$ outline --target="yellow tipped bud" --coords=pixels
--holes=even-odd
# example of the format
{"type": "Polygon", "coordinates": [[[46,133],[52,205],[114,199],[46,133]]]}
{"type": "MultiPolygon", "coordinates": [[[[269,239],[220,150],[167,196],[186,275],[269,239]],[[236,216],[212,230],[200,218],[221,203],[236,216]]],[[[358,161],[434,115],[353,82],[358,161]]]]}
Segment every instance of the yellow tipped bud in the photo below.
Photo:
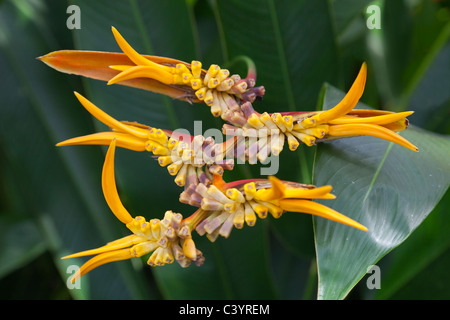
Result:
{"type": "Polygon", "coordinates": [[[311,146],[315,144],[315,137],[311,136],[312,135],[307,135],[307,134],[294,131],[290,132],[299,140],[303,143],[307,145],[307,146],[311,146]]]}
{"type": "Polygon", "coordinates": [[[192,238],[188,238],[186,239],[185,239],[182,245],[183,252],[185,256],[189,259],[194,260],[196,260],[197,256],[196,247],[194,241],[193,242],[192,238]]]}
{"type": "Polygon", "coordinates": [[[316,120],[313,115],[313,117],[309,117],[302,120],[301,120],[300,124],[302,128],[309,128],[315,126],[317,122],[316,121],[316,120]]]}
{"type": "Polygon", "coordinates": [[[211,78],[208,82],[207,87],[208,85],[208,88],[212,89],[217,87],[220,83],[219,79],[215,78],[211,78]]]}
{"type": "Polygon", "coordinates": [[[160,220],[158,219],[153,219],[149,222],[152,234],[155,239],[159,239],[161,237],[160,230],[160,220]]]}
{"type": "Polygon", "coordinates": [[[181,77],[183,84],[190,84],[191,80],[193,77],[191,73],[183,73],[181,76],[181,77]]]}
{"type": "Polygon", "coordinates": [[[168,148],[171,150],[178,145],[179,141],[173,138],[170,138],[168,141],[168,148]]]}
{"type": "Polygon", "coordinates": [[[203,84],[201,80],[200,79],[192,78],[190,81],[191,88],[194,90],[197,90],[203,87],[203,84]]]}
{"type": "Polygon", "coordinates": [[[249,203],[245,203],[244,206],[244,211],[245,221],[248,226],[254,226],[256,222],[256,215],[249,203]]]}
{"type": "Polygon", "coordinates": [[[248,118],[247,123],[249,124],[256,129],[260,129],[264,127],[265,126],[264,123],[262,123],[259,117],[254,113],[248,118]]]}
{"type": "Polygon", "coordinates": [[[168,139],[169,139],[163,130],[154,128],[151,128],[149,132],[149,138],[157,142],[163,146],[167,146],[168,144],[168,139]]]}
{"type": "Polygon", "coordinates": [[[248,85],[247,87],[247,82],[243,81],[238,83],[233,86],[233,89],[239,92],[240,93],[244,93],[247,89],[248,85]]]}
{"type": "Polygon", "coordinates": [[[221,70],[217,73],[216,78],[221,82],[227,78],[230,74],[229,70],[225,69],[219,69],[221,70]]]}
{"type": "Polygon", "coordinates": [[[206,95],[207,88],[205,87],[200,88],[199,90],[195,91],[195,94],[199,100],[203,101],[205,99],[206,95]]]}
{"type": "Polygon", "coordinates": [[[158,157],[158,162],[160,166],[164,167],[172,163],[173,161],[171,156],[162,156],[158,157]]]}
{"type": "Polygon", "coordinates": [[[205,96],[204,101],[208,106],[212,106],[214,101],[212,90],[207,90],[205,96]]]}
{"type": "Polygon", "coordinates": [[[217,65],[214,64],[210,66],[205,76],[204,81],[203,80],[204,85],[206,85],[208,84],[210,79],[216,76],[219,71],[220,71],[220,67],[217,65]]]}
{"type": "Polygon", "coordinates": [[[219,117],[222,113],[222,107],[221,105],[219,97],[218,99],[218,95],[214,90],[213,93],[213,101],[211,107],[211,112],[214,117],[219,117]]]}
{"type": "Polygon", "coordinates": [[[184,73],[189,73],[189,74],[191,73],[187,66],[181,63],[177,63],[175,67],[176,71],[179,75],[182,75],[184,73]]]}
{"type": "Polygon", "coordinates": [[[288,141],[289,148],[291,151],[295,151],[298,148],[299,144],[298,140],[291,134],[288,131],[286,134],[288,141]]]}
{"type": "Polygon", "coordinates": [[[283,123],[281,114],[277,113],[273,113],[271,119],[272,117],[272,120],[282,132],[285,132],[287,130],[283,123]]]}
{"type": "Polygon", "coordinates": [[[264,219],[267,217],[268,212],[268,208],[265,206],[261,204],[254,201],[249,201],[249,203],[251,207],[258,216],[259,218],[264,219]]]}
{"type": "Polygon", "coordinates": [[[215,88],[219,91],[227,91],[231,89],[232,86],[233,88],[234,83],[233,79],[229,78],[230,79],[225,79],[224,81],[220,82],[220,84],[215,88]]]}
{"type": "Polygon", "coordinates": [[[170,175],[175,176],[183,165],[183,163],[180,159],[179,161],[173,163],[168,166],[167,169],[170,175]]]}
{"type": "Polygon", "coordinates": [[[282,120],[281,118],[282,123],[286,128],[287,131],[292,131],[293,127],[293,117],[289,115],[290,116],[282,116],[282,120]]]}
{"type": "Polygon", "coordinates": [[[277,206],[270,202],[261,202],[262,205],[266,206],[273,217],[277,219],[278,217],[279,219],[284,211],[284,210],[278,206],[277,206]]]}
{"type": "Polygon", "coordinates": [[[157,246],[156,242],[150,241],[146,241],[148,242],[144,242],[137,244],[128,250],[130,250],[130,255],[134,257],[140,257],[156,249],[158,247],[157,246]]]}
{"type": "Polygon", "coordinates": [[[245,213],[243,208],[241,207],[243,206],[239,206],[239,208],[236,212],[233,217],[233,225],[238,229],[242,229],[244,225],[245,219],[245,213]]]}
{"type": "Polygon", "coordinates": [[[163,146],[156,142],[152,142],[152,147],[151,152],[153,152],[153,154],[158,155],[164,156],[169,154],[169,150],[168,148],[163,146]]]}
{"type": "Polygon", "coordinates": [[[236,201],[240,203],[244,203],[246,201],[244,197],[240,191],[239,190],[235,188],[231,188],[226,191],[226,194],[231,200],[236,201]]]}
{"type": "Polygon", "coordinates": [[[194,78],[200,78],[202,70],[202,63],[199,61],[192,61],[191,64],[191,71],[194,78]]]}
{"type": "Polygon", "coordinates": [[[174,181],[179,186],[184,186],[185,184],[187,172],[188,164],[183,164],[183,165],[180,169],[174,181]]]}
{"type": "Polygon", "coordinates": [[[194,158],[195,155],[193,150],[189,149],[185,149],[182,154],[181,159],[184,163],[191,163],[194,158]]]}
{"type": "Polygon", "coordinates": [[[328,126],[326,125],[318,125],[320,126],[316,126],[316,127],[303,130],[303,133],[314,136],[315,137],[320,139],[325,137],[328,132],[328,126]]]}
{"type": "Polygon", "coordinates": [[[256,193],[257,192],[255,183],[253,182],[252,182],[244,185],[244,190],[246,199],[248,200],[252,200],[256,193]]]}
{"type": "Polygon", "coordinates": [[[265,111],[262,115],[261,113],[260,119],[262,123],[271,130],[279,130],[278,126],[273,122],[270,115],[266,112],[265,111]]]}

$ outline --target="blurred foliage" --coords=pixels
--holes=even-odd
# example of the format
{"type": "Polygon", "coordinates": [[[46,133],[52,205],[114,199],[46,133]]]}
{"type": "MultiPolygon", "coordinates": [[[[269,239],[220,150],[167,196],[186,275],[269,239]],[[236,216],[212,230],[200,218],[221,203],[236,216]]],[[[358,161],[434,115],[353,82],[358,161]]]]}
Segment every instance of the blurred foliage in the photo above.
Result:
{"type": "MultiPolygon", "coordinates": [[[[215,63],[245,75],[244,65],[237,57],[246,55],[256,63],[258,74],[257,83],[266,87],[264,100],[255,105],[255,109],[271,112],[322,108],[325,100],[347,90],[363,61],[367,61],[369,73],[363,103],[372,107],[394,111],[414,110],[410,120],[415,127],[426,129],[431,142],[421,141],[426,150],[434,150],[432,134],[450,135],[450,10],[448,1],[416,0],[381,1],[341,0],[296,1],[180,0],[158,1],[145,0],[111,1],[2,0],[0,4],[0,72],[1,76],[0,138],[0,297],[6,299],[316,299],[318,284],[315,235],[320,224],[309,216],[288,214],[279,219],[258,220],[256,227],[233,231],[229,239],[218,239],[214,244],[197,236],[196,243],[207,259],[203,266],[184,269],[175,264],[161,268],[151,268],[138,260],[113,263],[94,270],[83,279],[81,289],[66,289],[67,267],[85,260],[59,260],[65,254],[96,247],[126,234],[122,224],[113,217],[103,198],[100,179],[105,148],[96,146],[55,148],[57,141],[97,131],[100,125],[77,102],[72,92],[77,90],[114,117],[171,129],[182,127],[192,131],[194,120],[202,120],[203,129],[221,127],[221,121],[212,117],[204,105],[191,105],[147,92],[120,86],[108,87],[105,83],[58,73],[34,59],[49,52],[64,49],[119,51],[110,30],[114,25],[139,52],[176,58],[186,61],[200,60],[206,65],[215,63]],[[81,29],[69,30],[66,26],[67,6],[77,4],[81,11],[81,29]],[[372,14],[365,9],[371,4],[381,8],[381,29],[369,29],[366,23],[372,14]]],[[[414,231],[380,256],[381,290],[368,290],[364,274],[347,299],[449,299],[448,270],[450,263],[450,194],[448,190],[437,205],[426,209],[432,213],[414,231]]],[[[125,150],[117,150],[117,176],[123,202],[132,214],[159,218],[169,209],[188,215],[193,209],[177,202],[179,190],[168,175],[149,156],[125,150]]],[[[315,149],[300,148],[297,152],[282,152],[278,178],[307,182],[326,178],[313,172],[315,149]]],[[[226,179],[257,177],[259,166],[238,166],[226,179]]],[[[440,198],[446,189],[435,191],[431,183],[424,194],[440,198]]],[[[448,168],[449,150],[439,150],[441,163],[448,168]]],[[[332,146],[317,147],[320,161],[332,146]]],[[[448,136],[439,136],[443,146],[448,146],[448,136]]],[[[432,161],[425,153],[421,159],[432,161]]]]}

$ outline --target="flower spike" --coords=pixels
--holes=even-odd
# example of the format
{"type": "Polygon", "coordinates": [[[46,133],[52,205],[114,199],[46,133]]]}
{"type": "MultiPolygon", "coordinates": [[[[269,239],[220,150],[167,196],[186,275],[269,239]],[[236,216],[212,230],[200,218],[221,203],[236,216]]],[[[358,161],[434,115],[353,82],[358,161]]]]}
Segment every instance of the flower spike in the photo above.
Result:
{"type": "Polygon", "coordinates": [[[64,259],[92,255],[96,255],[86,262],[73,276],[71,280],[73,282],[90,271],[97,267],[110,262],[124,260],[145,255],[153,251],[148,260],[149,266],[160,266],[176,261],[183,267],[187,267],[193,262],[197,265],[201,265],[204,260],[202,253],[196,248],[191,235],[191,230],[187,224],[183,222],[183,215],[169,211],[166,212],[163,220],[155,219],[146,222],[145,217],[139,216],[133,218],[123,206],[118,195],[114,175],[115,140],[112,140],[108,150],[104,164],[102,175],[102,187],[105,198],[111,210],[120,221],[126,225],[133,234],[111,242],[102,247],[73,254],[63,257],[64,259]]]}
{"type": "Polygon", "coordinates": [[[203,69],[201,62],[193,60],[190,64],[181,61],[175,64],[160,58],[161,60],[157,62],[152,59],[148,59],[134,50],[116,29],[112,27],[113,34],[120,48],[135,65],[110,65],[111,69],[122,71],[107,82],[110,84],[120,83],[122,81],[139,78],[148,78],[156,80],[166,85],[179,86],[196,97],[195,102],[203,102],[209,106],[213,115],[217,117],[220,116],[225,120],[231,123],[240,123],[245,120],[243,113],[240,108],[241,101],[254,101],[257,97],[261,97],[265,92],[264,87],[254,87],[255,83],[256,71],[251,67],[247,78],[243,79],[238,75],[231,75],[229,70],[220,68],[217,64],[211,65],[207,70],[203,69]],[[240,119],[233,119],[236,117],[240,119]]]}
{"type": "Polygon", "coordinates": [[[167,167],[169,174],[175,177],[175,182],[180,186],[199,181],[209,184],[214,174],[222,175],[224,170],[231,170],[235,164],[233,158],[229,158],[229,152],[233,151],[234,144],[229,141],[216,145],[213,138],[205,138],[201,136],[192,136],[155,128],[135,123],[119,121],[107,114],[76,91],[75,95],[82,105],[95,117],[106,125],[110,127],[112,131],[95,133],[62,141],[56,146],[83,145],[110,145],[114,139],[115,146],[137,151],[147,151],[153,153],[160,166],[167,167]],[[204,166],[206,170],[202,170],[204,166]]]}
{"type": "Polygon", "coordinates": [[[364,92],[367,74],[367,64],[363,63],[356,79],[345,97],[334,107],[325,111],[277,113],[269,114],[265,112],[261,114],[257,113],[248,101],[241,106],[247,120],[243,126],[232,125],[224,125],[224,129],[233,131],[244,138],[257,137],[252,142],[260,145],[263,138],[271,148],[258,150],[258,157],[266,158],[270,153],[277,155],[283,150],[283,146],[286,141],[293,152],[302,143],[308,146],[312,146],[320,142],[355,136],[371,136],[390,141],[417,152],[418,148],[395,132],[407,129],[408,123],[407,117],[413,112],[404,112],[396,113],[378,110],[353,110],[364,92]]]}
{"type": "Polygon", "coordinates": [[[250,226],[254,225],[257,217],[263,219],[267,217],[269,212],[274,218],[279,218],[285,212],[300,212],[315,215],[354,227],[367,232],[366,227],[334,210],[316,202],[310,200],[315,199],[332,199],[336,197],[331,194],[332,186],[319,187],[279,180],[275,177],[271,176],[266,179],[253,179],[225,183],[221,177],[215,177],[213,184],[208,187],[201,183],[186,190],[180,195],[180,202],[201,208],[195,214],[185,220],[201,235],[206,234],[211,241],[215,241],[218,236],[228,237],[233,227],[240,229],[244,226],[244,222],[250,226]]]}

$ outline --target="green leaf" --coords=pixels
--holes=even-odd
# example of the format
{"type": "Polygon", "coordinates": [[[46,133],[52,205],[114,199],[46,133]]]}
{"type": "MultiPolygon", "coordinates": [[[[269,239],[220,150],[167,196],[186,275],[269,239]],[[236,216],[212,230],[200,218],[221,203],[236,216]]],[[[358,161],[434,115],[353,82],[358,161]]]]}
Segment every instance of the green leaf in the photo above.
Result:
{"type": "Polygon", "coordinates": [[[364,11],[367,7],[373,0],[340,0],[338,1],[332,1],[333,12],[336,31],[338,38],[343,35],[353,22],[363,16],[364,11]]]}
{"type": "MultiPolygon", "coordinates": [[[[421,152],[415,153],[405,148],[370,137],[361,137],[344,139],[324,144],[319,147],[315,167],[315,184],[320,185],[331,184],[337,199],[323,203],[365,225],[370,231],[364,232],[315,217],[315,231],[319,281],[318,298],[323,299],[343,299],[367,271],[369,267],[377,263],[383,256],[403,242],[423,221],[436,205],[449,186],[450,180],[450,164],[448,160],[450,152],[450,140],[445,137],[410,126],[402,135],[417,146],[421,152]]],[[[324,109],[328,109],[343,97],[344,93],[328,85],[324,102],[324,109]]],[[[361,102],[357,107],[362,108],[361,102]]]]}
{"type": "Polygon", "coordinates": [[[0,246],[3,248],[0,254],[0,278],[17,269],[27,264],[41,254],[46,250],[46,244],[43,240],[38,229],[31,219],[21,221],[17,221],[13,214],[7,214],[2,212],[0,215],[0,246]],[[8,216],[12,218],[9,219],[5,218],[8,216]]]}
{"type": "Polygon", "coordinates": [[[445,299],[444,295],[448,294],[448,290],[438,283],[445,284],[441,274],[429,271],[439,265],[448,269],[449,261],[445,262],[448,255],[448,250],[450,246],[450,237],[448,231],[450,224],[450,219],[447,209],[450,203],[450,188],[438,205],[419,227],[414,232],[405,242],[394,251],[386,256],[387,263],[388,268],[382,270],[384,271],[382,276],[381,289],[375,292],[376,299],[395,299],[406,296],[405,294],[411,286],[421,285],[423,289],[417,291],[413,290],[409,292],[411,298],[419,297],[419,299],[445,299]],[[440,288],[432,295],[432,288],[440,288]]]}

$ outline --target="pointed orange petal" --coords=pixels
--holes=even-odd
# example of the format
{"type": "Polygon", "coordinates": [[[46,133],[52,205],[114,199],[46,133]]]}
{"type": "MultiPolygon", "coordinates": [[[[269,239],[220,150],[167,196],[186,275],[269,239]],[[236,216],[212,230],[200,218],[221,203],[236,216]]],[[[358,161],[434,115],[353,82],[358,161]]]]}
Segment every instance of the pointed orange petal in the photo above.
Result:
{"type": "Polygon", "coordinates": [[[287,199],[279,200],[279,206],[283,209],[287,211],[294,212],[298,212],[310,214],[318,216],[341,223],[351,226],[364,231],[368,230],[366,227],[334,210],[321,204],[308,200],[287,199]]]}
{"type": "Polygon", "coordinates": [[[362,95],[364,91],[367,74],[367,64],[364,62],[356,79],[346,95],[336,106],[331,109],[322,112],[316,115],[316,119],[320,122],[326,122],[346,114],[354,108],[358,102],[362,95]]]}
{"type": "Polygon", "coordinates": [[[111,27],[112,31],[117,43],[124,53],[129,57],[131,61],[137,65],[152,65],[152,62],[145,58],[133,49],[117,30],[115,27],[111,27]]]}
{"type": "Polygon", "coordinates": [[[331,137],[359,136],[371,136],[390,141],[405,147],[411,150],[418,152],[418,148],[412,144],[407,140],[398,134],[384,127],[370,124],[343,124],[341,125],[330,125],[329,130],[328,136],[331,137]]]}
{"type": "Polygon", "coordinates": [[[80,102],[86,109],[89,112],[96,118],[103,123],[108,126],[119,131],[127,133],[142,139],[148,139],[148,134],[146,131],[135,129],[135,127],[126,125],[122,122],[118,121],[100,109],[87,99],[77,92],[74,92],[75,95],[80,102]]]}
{"type": "Polygon", "coordinates": [[[122,203],[119,197],[116,186],[114,170],[114,160],[116,140],[114,139],[111,143],[106,156],[103,168],[102,175],[102,187],[105,198],[111,210],[115,215],[122,223],[126,224],[132,221],[133,219],[129,213],[125,208],[122,203]]]}
{"type": "Polygon", "coordinates": [[[329,124],[345,124],[364,123],[380,125],[384,125],[396,122],[405,119],[414,112],[409,111],[409,112],[390,113],[386,114],[370,116],[363,117],[353,116],[348,115],[348,116],[339,117],[339,118],[329,121],[329,124]]]}
{"type": "Polygon", "coordinates": [[[120,239],[116,240],[101,247],[94,249],[87,250],[73,254],[62,257],[61,259],[66,259],[85,256],[91,255],[95,255],[124,248],[129,247],[135,244],[139,241],[146,240],[146,239],[136,235],[132,233],[132,235],[127,236],[120,239]]]}
{"type": "Polygon", "coordinates": [[[92,258],[82,265],[80,269],[72,276],[71,281],[72,283],[87,273],[100,266],[107,263],[111,262],[124,260],[132,258],[133,256],[130,251],[130,249],[123,249],[110,252],[102,253],[92,258]]]}
{"type": "Polygon", "coordinates": [[[285,190],[283,198],[308,199],[335,199],[336,197],[330,193],[332,189],[332,186],[324,186],[310,189],[292,188],[289,187],[285,190]]]}
{"type": "Polygon", "coordinates": [[[115,132],[99,132],[101,133],[96,133],[79,137],[72,138],[58,143],[56,146],[83,145],[110,145],[111,141],[115,139],[118,147],[124,148],[135,151],[146,151],[146,141],[136,138],[125,133],[115,132]]]}
{"type": "Polygon", "coordinates": [[[108,81],[108,85],[114,84],[120,82],[131,79],[138,78],[149,78],[156,79],[161,82],[168,85],[175,83],[173,75],[168,72],[152,66],[133,66],[123,71],[108,81]]]}

